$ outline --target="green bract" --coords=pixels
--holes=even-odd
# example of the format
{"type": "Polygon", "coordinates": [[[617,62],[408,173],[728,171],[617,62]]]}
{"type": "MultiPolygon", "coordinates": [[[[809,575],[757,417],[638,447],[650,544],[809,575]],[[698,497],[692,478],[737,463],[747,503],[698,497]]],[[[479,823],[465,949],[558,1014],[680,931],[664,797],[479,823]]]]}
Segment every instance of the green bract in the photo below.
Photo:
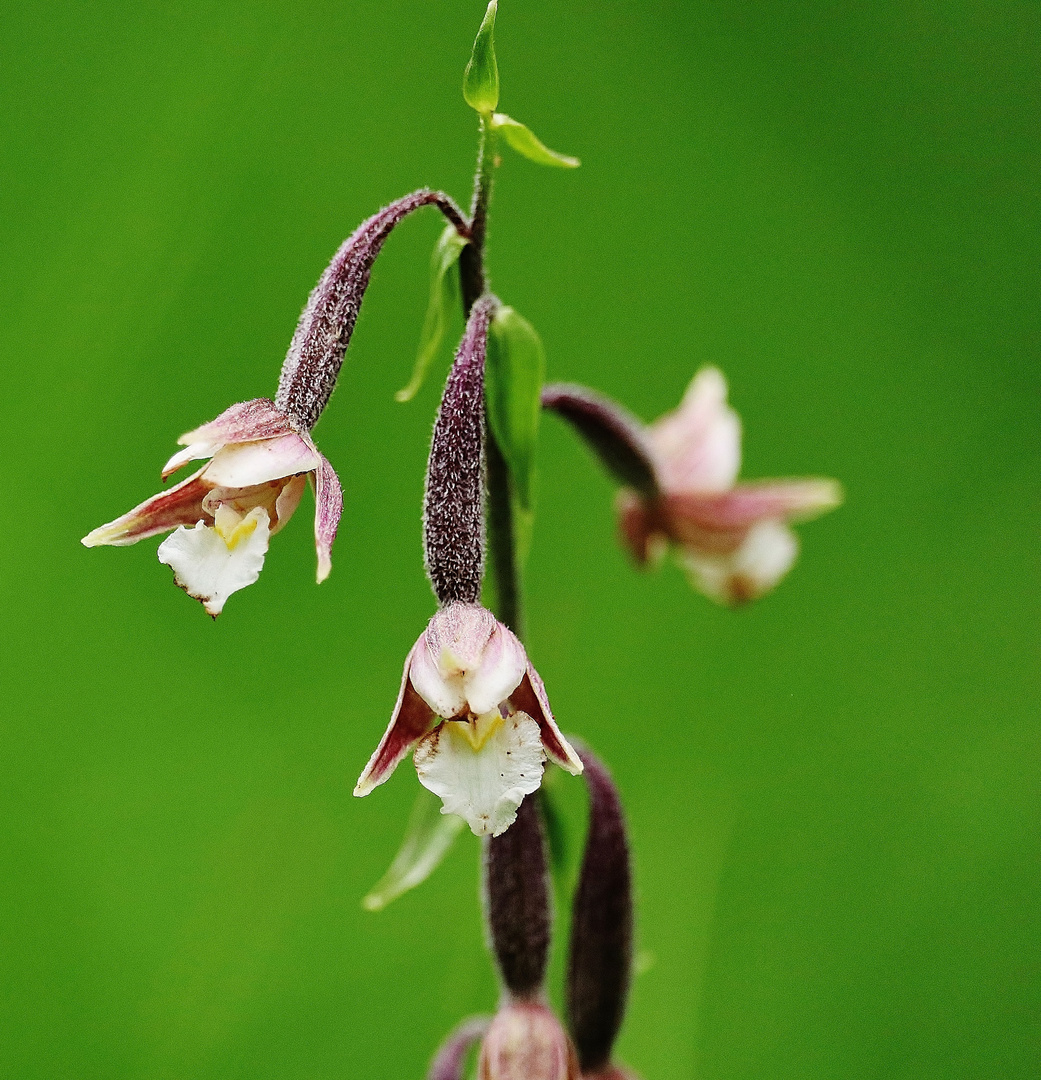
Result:
{"type": "Polygon", "coordinates": [[[463,93],[466,102],[482,116],[494,112],[499,99],[499,82],[494,47],[494,24],[498,0],[491,0],[475,40],[471,57],[464,74],[463,93]]]}
{"type": "Polygon", "coordinates": [[[565,168],[576,168],[581,164],[578,158],[558,153],[547,148],[527,126],[502,113],[495,113],[492,118],[492,127],[499,132],[510,147],[533,162],[543,165],[565,168]]]}
{"type": "Polygon", "coordinates": [[[450,312],[458,302],[459,294],[458,274],[449,272],[454,268],[467,241],[459,235],[454,226],[449,225],[444,229],[433,250],[430,265],[431,280],[428,306],[422,329],[415,365],[409,383],[394,396],[398,402],[408,402],[420,388],[430,365],[441,346],[450,312]]]}
{"type": "Polygon", "coordinates": [[[495,314],[489,326],[486,366],[486,409],[493,434],[509,466],[514,496],[518,510],[530,515],[534,504],[535,448],[540,412],[540,394],[545,372],[545,357],[541,340],[532,325],[509,306],[502,306],[495,314]]]}
{"type": "Polygon", "coordinates": [[[461,817],[442,814],[440,800],[424,788],[420,788],[401,847],[387,872],[362,902],[364,909],[371,911],[381,910],[399,896],[425,881],[441,862],[465,824],[461,817]]]}

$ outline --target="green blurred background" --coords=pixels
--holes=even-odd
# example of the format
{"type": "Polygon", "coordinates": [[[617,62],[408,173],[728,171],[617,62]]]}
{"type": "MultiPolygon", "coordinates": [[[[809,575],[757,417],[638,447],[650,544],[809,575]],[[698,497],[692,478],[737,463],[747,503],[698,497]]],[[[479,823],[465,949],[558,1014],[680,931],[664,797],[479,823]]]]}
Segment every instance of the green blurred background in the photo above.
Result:
{"type": "MultiPolygon", "coordinates": [[[[505,109],[584,166],[564,174],[508,157],[498,180],[490,253],[495,288],[543,333],[552,377],[596,383],[648,419],[673,406],[699,364],[721,365],[746,425],[745,476],[833,474],[847,485],[847,506],[803,530],[804,556],[777,594],[736,615],[691,594],[676,567],[638,576],[614,544],[610,485],[558,421],[543,425],[540,514],[529,574],[529,645],[564,727],[589,739],[611,763],[628,802],[637,865],[642,966],[619,1051],[650,1080],[1035,1077],[1039,1053],[1038,688],[1038,221],[1041,9],[1033,0],[873,2],[502,0],[497,38],[505,109]]],[[[377,207],[423,183],[468,198],[476,127],[458,89],[482,2],[111,2],[5,5],[0,51],[0,338],[7,526],[0,533],[2,760],[0,1075],[17,1080],[420,1077],[439,1038],[463,1014],[493,1007],[496,987],[480,940],[476,842],[467,836],[429,883],[376,916],[358,905],[397,847],[416,785],[410,768],[363,802],[350,789],[389,716],[404,655],[433,609],[418,544],[423,464],[443,363],[414,404],[397,406],[422,321],[436,214],[419,215],[396,232],[378,266],[338,392],[316,435],[343,478],[347,503],[331,580],[317,589],[307,508],[275,542],[259,584],[233,597],[216,625],[172,585],[151,540],[131,549],[83,550],[78,538],[150,494],[177,435],[239,400],[270,392],[304,298],[340,240],[377,207]]]]}

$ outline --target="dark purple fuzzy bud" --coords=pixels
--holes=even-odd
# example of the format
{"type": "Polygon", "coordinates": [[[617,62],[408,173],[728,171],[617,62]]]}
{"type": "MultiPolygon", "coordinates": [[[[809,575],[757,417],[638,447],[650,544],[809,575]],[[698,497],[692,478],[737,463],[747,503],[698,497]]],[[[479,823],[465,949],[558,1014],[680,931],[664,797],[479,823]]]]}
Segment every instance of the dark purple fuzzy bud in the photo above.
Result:
{"type": "Polygon", "coordinates": [[[569,1027],[576,1046],[583,1074],[598,1073],[609,1064],[613,1045],[624,1017],[631,977],[633,922],[631,867],[625,822],[620,797],[605,767],[586,747],[578,747],[590,796],[589,831],[573,904],[571,934],[566,983],[566,1008],[569,1027]]]}
{"type": "Polygon", "coordinates": [[[469,227],[456,204],[445,194],[422,189],[396,201],[366,221],[341,245],[311,294],[299,321],[282,368],[275,403],[304,431],[312,428],[329,401],[367,289],[373,264],[390,232],[407,215],[424,206],[436,205],[463,236],[469,236],[469,227]]]}
{"type": "Polygon", "coordinates": [[[463,1080],[467,1056],[471,1048],[484,1037],[490,1023],[490,1017],[478,1016],[463,1020],[445,1039],[432,1061],[427,1074],[427,1080],[463,1080]]]}
{"type": "Polygon", "coordinates": [[[549,950],[551,925],[550,887],[543,825],[537,799],[529,796],[521,803],[515,822],[502,834],[488,841],[485,857],[485,884],[487,920],[492,946],[505,988],[517,999],[531,998],[539,993],[544,982],[549,950]]]}
{"type": "Polygon", "coordinates": [[[566,419],[586,441],[608,471],[622,484],[650,497],[658,493],[654,467],[644,432],[644,425],[623,406],[598,393],[580,385],[557,383],[544,386],[541,396],[542,407],[566,419]]]}
{"type": "Polygon", "coordinates": [[[425,565],[435,594],[442,605],[456,601],[475,603],[480,599],[484,557],[484,372],[489,318],[498,301],[488,295],[474,305],[445,388],[435,424],[428,466],[424,512],[425,565]]]}

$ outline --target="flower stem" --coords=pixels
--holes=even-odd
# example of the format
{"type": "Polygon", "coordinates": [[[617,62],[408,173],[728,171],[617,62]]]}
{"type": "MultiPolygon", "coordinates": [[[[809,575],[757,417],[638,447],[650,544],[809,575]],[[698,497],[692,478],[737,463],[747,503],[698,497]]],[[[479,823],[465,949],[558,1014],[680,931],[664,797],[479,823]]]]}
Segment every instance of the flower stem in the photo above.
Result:
{"type": "MultiPolygon", "coordinates": [[[[520,637],[522,629],[522,601],[509,471],[506,461],[490,427],[486,426],[485,440],[486,458],[488,554],[494,584],[496,616],[520,637]]],[[[480,117],[480,140],[472,203],[469,242],[460,255],[460,279],[464,312],[468,317],[471,307],[487,289],[484,259],[488,219],[497,157],[496,138],[488,116],[480,117]]]]}

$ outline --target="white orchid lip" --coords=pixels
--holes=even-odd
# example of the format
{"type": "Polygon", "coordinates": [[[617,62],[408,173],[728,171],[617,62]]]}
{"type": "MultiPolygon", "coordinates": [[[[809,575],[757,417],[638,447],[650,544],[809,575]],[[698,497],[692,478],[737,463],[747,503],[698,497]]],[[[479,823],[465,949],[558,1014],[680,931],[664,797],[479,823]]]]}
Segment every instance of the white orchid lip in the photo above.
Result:
{"type": "Polygon", "coordinates": [[[583,770],[580,760],[555,723],[543,685],[516,636],[481,605],[458,602],[446,606],[435,615],[406,658],[398,699],[386,732],[357,783],[354,794],[361,797],[386,780],[411,749],[421,782],[442,798],[445,812],[464,816],[474,833],[497,835],[511,824],[522,799],[539,787],[547,758],[576,774],[583,770]]]}
{"type": "Polygon", "coordinates": [[[262,569],[270,535],[268,513],[263,507],[256,507],[242,516],[229,507],[221,506],[217,511],[213,527],[200,520],[194,528],[179,527],[159,547],[159,560],[172,568],[176,582],[189,595],[202,602],[207,613],[215,617],[220,613],[229,596],[256,581],[262,569]]]}
{"type": "Polygon", "coordinates": [[[475,835],[500,835],[514,822],[522,799],[540,787],[546,757],[538,725],[532,718],[521,712],[504,717],[495,712],[471,721],[447,720],[417,743],[414,759],[420,782],[443,800],[442,813],[452,813],[464,818],[475,835]]]}

